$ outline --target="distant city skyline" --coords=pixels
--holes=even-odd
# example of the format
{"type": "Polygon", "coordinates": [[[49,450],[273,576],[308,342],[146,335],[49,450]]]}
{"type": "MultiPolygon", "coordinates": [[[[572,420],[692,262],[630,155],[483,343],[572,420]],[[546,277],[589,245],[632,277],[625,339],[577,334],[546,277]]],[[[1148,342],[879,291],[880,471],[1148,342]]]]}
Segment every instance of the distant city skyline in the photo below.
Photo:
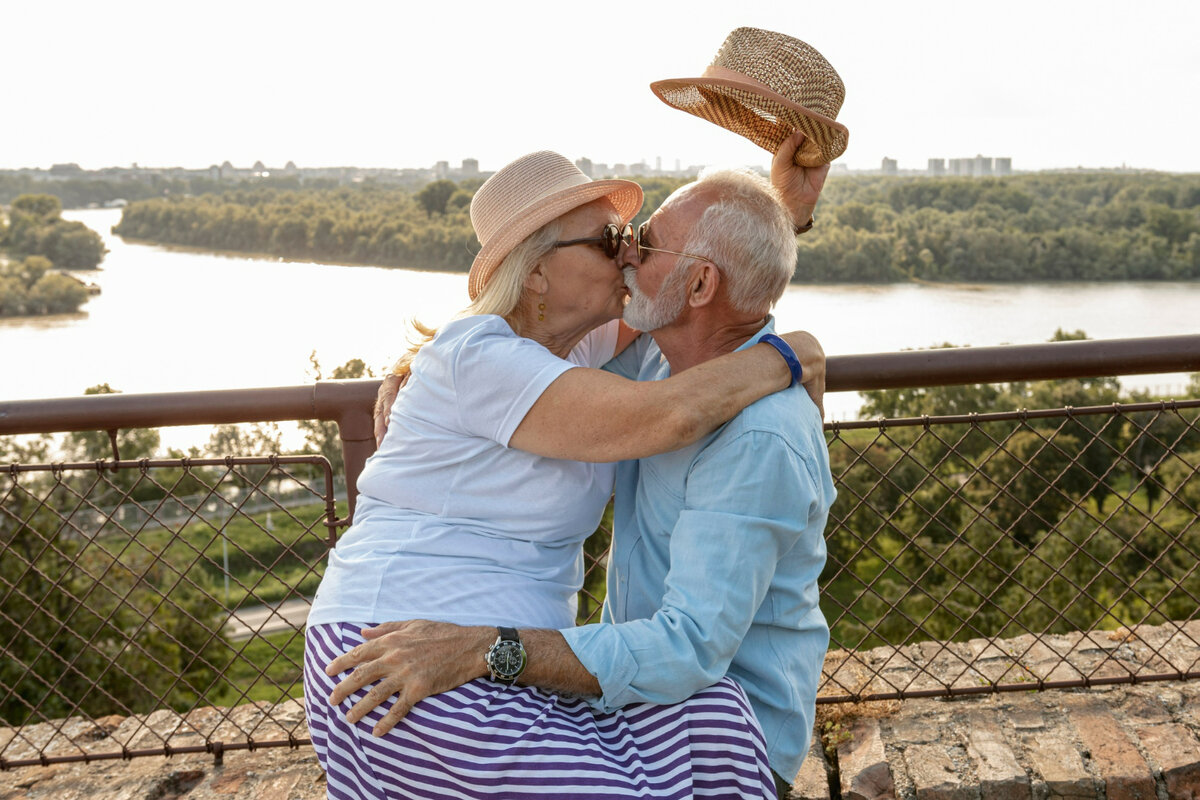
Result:
{"type": "Polygon", "coordinates": [[[918,0],[902,5],[874,0],[811,7],[757,0],[639,3],[617,0],[600,7],[532,0],[519,9],[480,2],[412,3],[354,0],[339,4],[211,1],[201,6],[130,0],[68,2],[7,4],[2,13],[8,69],[0,132],[0,168],[44,168],[69,161],[90,169],[138,164],[199,169],[224,162],[396,168],[473,158],[488,172],[531,150],[546,148],[607,163],[768,165],[770,155],[738,136],[664,106],[647,88],[656,79],[701,74],[730,30],[742,24],[782,31],[813,44],[836,66],[848,89],[839,119],[851,130],[849,150],[837,163],[851,170],[878,170],[884,157],[897,160],[900,170],[924,168],[929,158],[970,158],[979,153],[1011,158],[1014,170],[1085,167],[1200,172],[1200,152],[1193,140],[1200,113],[1191,95],[1200,83],[1200,2],[1153,0],[1135,9],[1117,0],[1017,0],[964,4],[947,0],[918,0]]]}

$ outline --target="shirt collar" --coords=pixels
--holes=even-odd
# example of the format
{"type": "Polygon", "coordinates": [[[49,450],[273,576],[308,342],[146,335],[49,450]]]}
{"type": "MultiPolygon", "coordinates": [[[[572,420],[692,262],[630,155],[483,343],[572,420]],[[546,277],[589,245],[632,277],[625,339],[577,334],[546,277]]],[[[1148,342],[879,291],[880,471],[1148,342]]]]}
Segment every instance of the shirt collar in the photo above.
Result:
{"type": "Polygon", "coordinates": [[[775,321],[773,315],[768,315],[767,320],[763,327],[740,346],[734,352],[743,350],[757,343],[762,336],[770,333],[774,333],[775,329],[774,325],[775,321]]]}

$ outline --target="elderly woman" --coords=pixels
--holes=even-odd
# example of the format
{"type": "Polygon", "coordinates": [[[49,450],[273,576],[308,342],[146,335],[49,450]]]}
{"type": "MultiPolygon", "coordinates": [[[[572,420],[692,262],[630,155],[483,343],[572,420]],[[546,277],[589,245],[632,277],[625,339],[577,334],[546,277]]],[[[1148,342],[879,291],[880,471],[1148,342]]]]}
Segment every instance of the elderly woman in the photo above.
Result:
{"type": "Polygon", "coordinates": [[[345,717],[363,692],[333,708],[325,701],[341,676],[325,676],[326,665],[362,642],[362,627],[405,618],[518,628],[565,628],[574,624],[574,599],[583,579],[581,542],[596,528],[613,487],[614,461],[673,450],[699,440],[755,400],[791,384],[789,365],[771,345],[754,345],[657,382],[635,383],[597,369],[633,337],[617,327],[628,293],[616,261],[625,228],[642,204],[641,188],[629,181],[590,181],[564,157],[543,151],[519,159],[496,173],[474,196],[470,217],[482,246],[469,275],[470,306],[417,352],[382,445],[361,474],[355,523],[334,549],[308,621],[305,681],[310,730],[333,797],[632,796],[774,796],[774,787],[757,723],[739,686],[727,679],[676,706],[632,706],[604,715],[578,700],[501,680],[479,679],[419,703],[394,729],[378,726],[390,703],[351,723],[345,717]]]}

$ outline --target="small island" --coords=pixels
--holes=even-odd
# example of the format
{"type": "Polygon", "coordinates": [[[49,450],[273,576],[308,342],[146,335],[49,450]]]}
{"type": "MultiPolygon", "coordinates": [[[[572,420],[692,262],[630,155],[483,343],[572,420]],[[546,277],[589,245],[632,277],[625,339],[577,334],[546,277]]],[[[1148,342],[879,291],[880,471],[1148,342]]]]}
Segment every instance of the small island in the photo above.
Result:
{"type": "Polygon", "coordinates": [[[55,270],[96,269],[107,252],[99,235],[82,223],[61,219],[62,206],[59,198],[49,195],[22,195],[14,200],[0,221],[0,317],[45,315],[76,312],[96,290],[77,278],[55,270]]]}
{"type": "MultiPolygon", "coordinates": [[[[1193,281],[1200,278],[1200,176],[1158,173],[1070,171],[1035,173],[989,178],[868,175],[837,175],[823,191],[814,230],[801,238],[793,282],[809,284],[852,283],[1024,283],[1074,281],[1193,281]]],[[[478,247],[467,211],[478,180],[436,180],[419,189],[366,182],[347,186],[240,186],[217,193],[167,196],[130,202],[113,232],[133,240],[310,261],[466,272],[478,247]]],[[[639,177],[647,199],[634,224],[644,221],[685,178],[639,177]]]]}

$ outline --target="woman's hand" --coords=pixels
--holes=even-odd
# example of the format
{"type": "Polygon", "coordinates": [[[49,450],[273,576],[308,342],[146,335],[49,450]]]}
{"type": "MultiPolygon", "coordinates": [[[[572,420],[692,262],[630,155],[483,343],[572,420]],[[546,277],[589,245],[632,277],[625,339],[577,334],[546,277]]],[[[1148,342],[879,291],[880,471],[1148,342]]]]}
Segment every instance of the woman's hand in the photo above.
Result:
{"type": "Polygon", "coordinates": [[[335,707],[355,692],[369,684],[376,684],[346,713],[348,723],[355,724],[375,708],[393,696],[397,699],[388,712],[374,727],[372,733],[377,737],[385,735],[422,699],[457,687],[487,674],[484,655],[496,638],[496,628],[484,626],[465,627],[443,622],[414,620],[386,623],[361,631],[367,640],[331,662],[324,671],[331,677],[348,670],[353,670],[336,685],[328,700],[335,707]]]}
{"type": "Polygon", "coordinates": [[[791,214],[794,226],[803,226],[811,219],[830,168],[828,164],[815,167],[801,167],[795,163],[795,156],[805,138],[802,131],[798,130],[783,142],[773,158],[771,169],[771,182],[781,196],[784,204],[791,214]]]}
{"type": "Polygon", "coordinates": [[[791,346],[800,362],[803,371],[802,384],[820,411],[822,420],[824,419],[823,397],[825,389],[826,361],[824,351],[818,340],[808,332],[796,331],[784,334],[780,336],[791,346]]]}
{"type": "Polygon", "coordinates": [[[377,395],[373,413],[374,425],[374,433],[377,449],[381,446],[383,439],[388,427],[391,409],[398,395],[399,391],[407,381],[407,375],[403,376],[389,374],[382,379],[377,395]]]}

